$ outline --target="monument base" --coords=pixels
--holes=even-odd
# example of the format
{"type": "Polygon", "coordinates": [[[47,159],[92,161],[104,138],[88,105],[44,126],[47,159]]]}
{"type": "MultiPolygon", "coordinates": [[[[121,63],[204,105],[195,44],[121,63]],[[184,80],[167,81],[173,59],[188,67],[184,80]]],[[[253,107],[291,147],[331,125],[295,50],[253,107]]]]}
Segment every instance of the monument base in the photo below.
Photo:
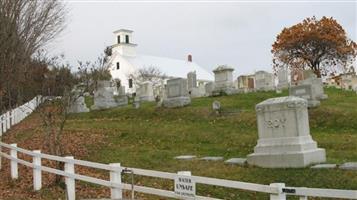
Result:
{"type": "Polygon", "coordinates": [[[317,148],[312,150],[297,152],[279,153],[271,154],[259,153],[255,153],[248,155],[247,160],[248,164],[266,168],[300,168],[308,166],[312,164],[322,163],[326,161],[326,154],[325,149],[317,148]]]}
{"type": "Polygon", "coordinates": [[[168,108],[183,107],[190,104],[191,102],[191,101],[190,97],[184,96],[180,96],[182,97],[178,97],[168,98],[163,100],[163,106],[168,108]]]}
{"type": "Polygon", "coordinates": [[[113,108],[118,107],[124,106],[128,105],[128,97],[126,96],[114,96],[114,99],[109,100],[107,99],[102,99],[94,102],[94,105],[91,106],[91,110],[97,110],[113,108]]]}
{"type": "Polygon", "coordinates": [[[321,163],[326,161],[326,157],[325,150],[317,147],[317,143],[312,140],[311,136],[302,136],[298,137],[278,138],[262,139],[258,140],[258,144],[254,149],[254,153],[249,155],[247,159],[248,163],[254,165],[262,167],[271,168],[294,168],[305,167],[312,164],[321,163]]]}

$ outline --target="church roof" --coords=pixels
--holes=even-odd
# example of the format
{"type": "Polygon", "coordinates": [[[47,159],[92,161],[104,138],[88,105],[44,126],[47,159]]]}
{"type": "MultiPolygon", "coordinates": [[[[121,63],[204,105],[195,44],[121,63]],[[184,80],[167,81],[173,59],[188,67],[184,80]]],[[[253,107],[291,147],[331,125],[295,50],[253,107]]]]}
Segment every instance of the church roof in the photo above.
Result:
{"type": "Polygon", "coordinates": [[[173,59],[164,57],[160,57],[145,55],[138,55],[134,57],[124,56],[123,57],[134,66],[138,68],[153,67],[157,68],[166,75],[170,77],[174,77],[187,78],[187,73],[194,71],[196,71],[198,81],[199,80],[203,80],[212,81],[213,79],[213,75],[209,72],[195,63],[194,62],[190,62],[183,60],[173,59]]]}

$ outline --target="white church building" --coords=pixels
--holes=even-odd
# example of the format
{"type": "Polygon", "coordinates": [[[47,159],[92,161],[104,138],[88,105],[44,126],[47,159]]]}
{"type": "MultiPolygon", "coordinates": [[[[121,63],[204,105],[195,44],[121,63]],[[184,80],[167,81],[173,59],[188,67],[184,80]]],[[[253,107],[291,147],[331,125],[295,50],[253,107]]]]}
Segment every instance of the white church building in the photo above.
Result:
{"type": "Polygon", "coordinates": [[[187,60],[182,60],[174,59],[163,57],[152,56],[146,55],[138,55],[136,51],[137,49],[137,44],[132,43],[132,37],[133,31],[124,29],[119,29],[121,30],[114,31],[115,39],[115,43],[112,47],[112,54],[108,64],[109,64],[110,71],[113,79],[117,79],[120,80],[120,85],[125,86],[126,93],[133,93],[136,91],[136,87],[132,78],[135,73],[137,69],[143,68],[154,67],[158,69],[168,77],[171,78],[187,78],[187,73],[194,71],[196,72],[198,84],[203,84],[207,82],[213,81],[213,74],[212,74],[192,61],[192,57],[189,55],[187,60]]]}

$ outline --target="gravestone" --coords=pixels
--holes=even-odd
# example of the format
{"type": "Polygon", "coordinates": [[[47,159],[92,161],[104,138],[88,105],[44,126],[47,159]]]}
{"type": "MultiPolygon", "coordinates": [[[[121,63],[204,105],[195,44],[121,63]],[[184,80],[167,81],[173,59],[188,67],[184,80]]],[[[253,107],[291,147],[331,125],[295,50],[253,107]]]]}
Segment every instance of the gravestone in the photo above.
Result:
{"type": "Polygon", "coordinates": [[[312,86],[312,92],[314,96],[317,100],[324,100],[328,98],[329,97],[325,94],[324,93],[323,87],[323,83],[321,78],[316,78],[315,73],[308,78],[301,81],[300,81],[299,85],[305,85],[307,84],[312,86]]]}
{"type": "Polygon", "coordinates": [[[68,113],[80,113],[89,112],[89,108],[87,106],[85,102],[85,98],[82,96],[78,96],[74,97],[75,99],[71,105],[70,105],[68,109],[68,113]]]}
{"type": "Polygon", "coordinates": [[[155,101],[154,93],[153,89],[153,85],[152,82],[145,82],[140,85],[140,86],[137,90],[137,96],[139,97],[140,101],[151,101],[149,102],[155,101]]]}
{"type": "Polygon", "coordinates": [[[94,93],[94,105],[92,105],[91,109],[93,110],[97,110],[110,108],[128,105],[128,97],[121,91],[125,91],[125,87],[120,87],[118,90],[116,87],[112,87],[109,81],[99,81],[97,85],[97,89],[94,93]],[[114,95],[114,94],[117,90],[118,95],[114,95]]]}
{"type": "Polygon", "coordinates": [[[191,72],[190,71],[187,75],[187,84],[189,91],[192,88],[196,88],[197,86],[197,76],[195,71],[191,72]]]}
{"type": "Polygon", "coordinates": [[[186,79],[180,78],[174,78],[176,79],[171,79],[167,81],[166,90],[166,97],[163,101],[163,106],[169,108],[182,107],[190,104],[191,103],[191,99],[188,95],[187,87],[187,83],[186,79]]]}
{"type": "Polygon", "coordinates": [[[215,113],[218,114],[220,113],[221,109],[221,105],[219,101],[214,101],[212,104],[212,108],[215,113]]]}
{"type": "Polygon", "coordinates": [[[255,74],[255,90],[260,91],[267,91],[274,90],[274,78],[273,74],[269,73],[265,71],[257,71],[255,74]]]}
{"type": "Polygon", "coordinates": [[[133,101],[133,106],[135,109],[139,109],[140,107],[140,98],[136,97],[135,97],[133,101]]]}
{"type": "Polygon", "coordinates": [[[214,88],[212,92],[212,95],[219,95],[222,93],[229,94],[227,95],[237,93],[237,91],[234,87],[233,80],[233,73],[234,69],[228,66],[222,65],[213,70],[215,79],[214,84],[214,88]]]}
{"type": "Polygon", "coordinates": [[[212,93],[214,89],[214,83],[213,82],[209,82],[205,84],[205,96],[212,96],[212,93]]]}
{"type": "Polygon", "coordinates": [[[278,79],[278,83],[277,88],[278,90],[285,89],[289,87],[288,74],[288,70],[286,69],[280,69],[277,74],[278,79]]]}
{"type": "Polygon", "coordinates": [[[310,108],[318,107],[320,104],[320,102],[315,95],[315,94],[313,91],[313,86],[310,84],[303,84],[301,85],[295,85],[290,87],[289,92],[289,96],[293,96],[302,98],[306,100],[307,100],[308,106],[310,108]]]}
{"type": "Polygon", "coordinates": [[[326,157],[325,150],[317,147],[317,143],[312,138],[310,134],[307,106],[307,100],[300,98],[291,96],[268,99],[256,105],[258,132],[259,139],[253,153],[248,155],[247,160],[249,164],[268,168],[293,168],[304,167],[312,164],[326,162],[326,157]]]}
{"type": "Polygon", "coordinates": [[[74,87],[74,88],[71,92],[71,103],[67,109],[68,113],[78,113],[89,112],[89,108],[87,106],[85,102],[85,100],[84,96],[81,95],[84,94],[84,89],[79,85],[78,85],[74,87]]]}

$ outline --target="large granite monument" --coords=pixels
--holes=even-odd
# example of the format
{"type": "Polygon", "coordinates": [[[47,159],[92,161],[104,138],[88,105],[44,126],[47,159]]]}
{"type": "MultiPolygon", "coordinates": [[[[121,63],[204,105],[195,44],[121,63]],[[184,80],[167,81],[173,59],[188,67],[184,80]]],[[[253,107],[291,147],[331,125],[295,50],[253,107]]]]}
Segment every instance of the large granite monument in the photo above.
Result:
{"type": "Polygon", "coordinates": [[[233,73],[234,69],[230,67],[225,65],[222,65],[213,70],[215,79],[214,84],[214,90],[212,91],[212,95],[219,95],[223,93],[228,94],[228,95],[231,94],[237,93],[237,91],[234,87],[233,78],[233,73]]]}
{"type": "Polygon", "coordinates": [[[255,74],[255,90],[258,91],[267,91],[274,90],[274,78],[273,74],[265,71],[257,71],[255,74]]]}
{"type": "Polygon", "coordinates": [[[290,96],[287,97],[271,98],[256,105],[258,132],[259,138],[253,153],[247,156],[248,164],[269,168],[295,168],[304,167],[316,163],[321,163],[326,161],[325,150],[317,147],[317,143],[312,138],[310,134],[307,106],[307,101],[301,98],[290,96]]]}
{"type": "Polygon", "coordinates": [[[176,79],[171,79],[167,81],[166,90],[166,97],[167,98],[163,99],[162,105],[165,107],[169,108],[182,107],[190,104],[191,100],[188,94],[187,87],[187,83],[186,79],[180,78],[174,78],[176,79]]]}

